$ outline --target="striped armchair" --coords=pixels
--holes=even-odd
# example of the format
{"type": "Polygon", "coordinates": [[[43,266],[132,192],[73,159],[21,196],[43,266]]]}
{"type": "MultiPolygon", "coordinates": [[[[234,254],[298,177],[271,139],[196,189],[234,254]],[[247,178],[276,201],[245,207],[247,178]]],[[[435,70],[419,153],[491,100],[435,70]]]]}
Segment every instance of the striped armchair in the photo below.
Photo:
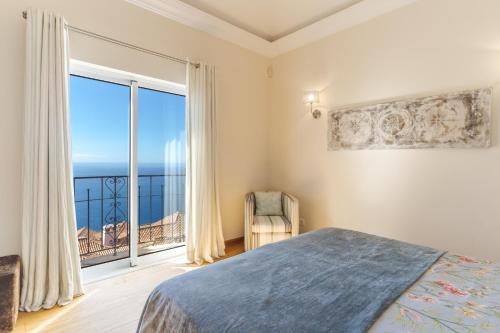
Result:
{"type": "Polygon", "coordinates": [[[255,216],[256,205],[255,194],[253,192],[246,194],[245,203],[245,251],[251,250],[269,243],[288,239],[299,234],[299,203],[297,198],[289,194],[282,192],[281,201],[284,216],[255,216]]]}

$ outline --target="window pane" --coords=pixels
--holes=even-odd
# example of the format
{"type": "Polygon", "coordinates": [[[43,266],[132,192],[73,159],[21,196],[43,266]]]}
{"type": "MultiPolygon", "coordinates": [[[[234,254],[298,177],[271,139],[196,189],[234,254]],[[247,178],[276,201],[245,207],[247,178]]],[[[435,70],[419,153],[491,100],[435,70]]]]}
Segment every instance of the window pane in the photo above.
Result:
{"type": "Polygon", "coordinates": [[[139,177],[138,181],[139,189],[139,226],[138,249],[139,255],[147,254],[181,245],[184,241],[185,183],[186,146],[185,127],[185,97],[169,93],[143,88],[139,88],[138,97],[138,165],[139,177]]]}
{"type": "Polygon", "coordinates": [[[80,253],[83,267],[122,258],[129,257],[128,191],[129,114],[130,110],[130,87],[112,83],[72,75],[70,81],[70,98],[75,200],[80,253]]]}

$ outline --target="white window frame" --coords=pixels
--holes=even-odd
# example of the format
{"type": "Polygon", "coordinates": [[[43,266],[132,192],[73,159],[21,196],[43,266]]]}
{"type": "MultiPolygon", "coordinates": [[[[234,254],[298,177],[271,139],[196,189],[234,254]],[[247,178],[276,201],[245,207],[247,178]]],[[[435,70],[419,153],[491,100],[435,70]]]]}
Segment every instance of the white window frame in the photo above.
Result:
{"type": "MultiPolygon", "coordinates": [[[[129,212],[130,237],[129,258],[122,259],[101,264],[84,268],[84,280],[95,280],[111,274],[118,269],[124,270],[124,266],[149,265],[152,261],[172,257],[172,254],[162,255],[165,251],[150,254],[144,258],[138,256],[138,212],[137,201],[131,199],[137,197],[138,193],[137,139],[138,88],[145,88],[178,95],[186,96],[186,89],[185,85],[119,70],[74,59],[70,59],[70,75],[74,75],[106,82],[114,83],[130,87],[130,91],[129,140],[129,212]]],[[[178,251],[174,252],[178,255],[178,251]]]]}
{"type": "Polygon", "coordinates": [[[186,96],[186,89],[185,85],[169,81],[154,78],[142,75],[111,68],[90,63],[78,60],[71,59],[70,64],[70,74],[119,84],[131,86],[131,82],[136,81],[139,87],[156,90],[179,95],[186,96]]]}

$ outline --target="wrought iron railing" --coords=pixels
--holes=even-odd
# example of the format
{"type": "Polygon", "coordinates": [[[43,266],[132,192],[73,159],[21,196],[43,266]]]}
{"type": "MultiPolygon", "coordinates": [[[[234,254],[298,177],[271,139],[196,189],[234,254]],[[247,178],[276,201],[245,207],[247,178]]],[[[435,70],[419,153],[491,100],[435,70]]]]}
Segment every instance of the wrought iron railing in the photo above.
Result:
{"type": "MultiPolygon", "coordinates": [[[[74,177],[75,203],[77,219],[79,248],[82,266],[86,266],[128,256],[130,236],[130,229],[128,217],[128,176],[91,176],[87,177],[74,177]]],[[[154,252],[151,248],[158,245],[167,247],[171,245],[185,242],[184,211],[184,189],[185,175],[180,174],[172,175],[139,175],[138,180],[138,242],[139,254],[154,252]]]]}

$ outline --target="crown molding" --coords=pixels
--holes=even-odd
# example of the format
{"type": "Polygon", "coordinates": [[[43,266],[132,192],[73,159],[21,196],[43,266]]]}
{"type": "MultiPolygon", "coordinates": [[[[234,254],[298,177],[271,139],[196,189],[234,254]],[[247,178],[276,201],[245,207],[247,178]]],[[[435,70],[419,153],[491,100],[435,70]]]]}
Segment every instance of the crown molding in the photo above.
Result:
{"type": "Polygon", "coordinates": [[[268,57],[272,57],[271,49],[268,41],[216,17],[178,0],[125,0],[128,2],[195,29],[202,31],[219,38],[230,42],[268,57]]]}
{"type": "Polygon", "coordinates": [[[336,33],[350,28],[394,10],[410,4],[417,0],[364,0],[325,18],[309,25],[295,32],[278,39],[272,43],[272,55],[277,56],[283,54],[292,50],[322,39],[336,33]]]}
{"type": "Polygon", "coordinates": [[[321,39],[338,32],[352,27],[389,12],[410,4],[418,0],[364,0],[303,28],[271,42],[216,17],[178,0],[125,0],[130,3],[190,27],[204,32],[260,54],[267,57],[272,58],[321,39]]]}

